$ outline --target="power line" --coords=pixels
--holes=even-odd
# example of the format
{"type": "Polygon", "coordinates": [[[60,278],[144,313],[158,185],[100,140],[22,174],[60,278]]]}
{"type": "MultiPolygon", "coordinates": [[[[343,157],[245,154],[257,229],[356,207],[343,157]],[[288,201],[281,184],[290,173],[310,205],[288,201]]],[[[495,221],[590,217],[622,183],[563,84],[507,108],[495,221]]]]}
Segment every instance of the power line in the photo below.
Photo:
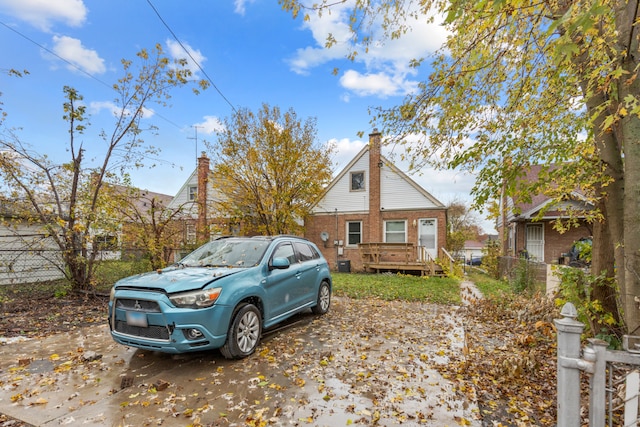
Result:
{"type": "Polygon", "coordinates": [[[186,48],[162,17],[158,11],[155,7],[151,2],[151,0],[146,1],[156,14],[159,19],[188,56],[193,61],[209,82],[232,109],[235,112],[237,112],[234,106],[226,97],[208,75],[206,72],[186,48]]]}
{"type": "MultiPolygon", "coordinates": [[[[0,20],[0,24],[11,31],[35,45],[64,62],[78,71],[86,75],[92,79],[98,82],[102,85],[110,89],[113,89],[113,86],[106,83],[98,78],[94,75],[81,68],[75,64],[68,60],[34,40],[12,27],[1,21],[0,20]]],[[[153,113],[163,120],[179,129],[183,129],[183,127],[178,125],[169,119],[154,111],[153,113]]]]}
{"type": "Polygon", "coordinates": [[[3,22],[1,20],[0,23],[1,25],[37,46],[45,51],[61,60],[82,73],[95,80],[101,84],[111,89],[112,89],[112,86],[106,83],[85,70],[79,67],[75,64],[64,58],[60,56],[51,50],[40,44],[34,40],[3,22]]]}

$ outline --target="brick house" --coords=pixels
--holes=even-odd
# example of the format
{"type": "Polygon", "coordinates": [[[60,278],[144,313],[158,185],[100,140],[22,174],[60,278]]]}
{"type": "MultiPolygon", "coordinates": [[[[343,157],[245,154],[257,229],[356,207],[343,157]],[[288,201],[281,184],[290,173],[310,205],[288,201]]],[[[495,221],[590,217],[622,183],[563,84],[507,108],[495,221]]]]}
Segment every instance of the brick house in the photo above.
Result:
{"type": "Polygon", "coordinates": [[[305,218],[305,237],[317,244],[333,269],[347,264],[350,271],[362,271],[364,267],[358,244],[375,242],[406,243],[422,249],[434,258],[438,258],[440,249],[446,246],[447,211],[444,205],[400,170],[380,153],[381,134],[375,130],[369,136],[369,142],[334,179],[325,190],[309,217],[305,218]]]}
{"type": "MultiPolygon", "coordinates": [[[[532,260],[549,264],[562,263],[563,254],[569,252],[573,243],[581,238],[592,236],[592,229],[583,216],[577,218],[578,226],[561,233],[553,228],[553,222],[559,219],[566,218],[569,211],[579,212],[594,208],[579,191],[572,191],[561,204],[554,204],[550,197],[540,194],[532,197],[530,201],[522,201],[509,197],[503,202],[506,207],[503,216],[498,222],[498,230],[503,239],[503,253],[507,256],[519,256],[525,254],[532,260]],[[544,209],[544,214],[537,218],[544,209]]],[[[534,183],[541,169],[541,165],[533,165],[523,178],[534,183]]]]}

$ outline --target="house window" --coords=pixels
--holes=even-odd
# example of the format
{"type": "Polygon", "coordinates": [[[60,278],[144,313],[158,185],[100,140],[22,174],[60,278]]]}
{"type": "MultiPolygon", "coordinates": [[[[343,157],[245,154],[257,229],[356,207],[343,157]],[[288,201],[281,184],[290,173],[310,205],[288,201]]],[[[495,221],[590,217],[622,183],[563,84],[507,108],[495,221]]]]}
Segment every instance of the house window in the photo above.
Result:
{"type": "Polygon", "coordinates": [[[512,256],[514,253],[514,243],[515,225],[511,224],[513,225],[509,225],[508,232],[508,251],[512,256]]]}
{"type": "Polygon", "coordinates": [[[347,246],[355,246],[362,242],[362,223],[359,221],[347,222],[347,246]]]}
{"type": "Polygon", "coordinates": [[[196,228],[194,224],[186,224],[186,232],[185,239],[187,244],[195,244],[196,242],[196,228]]]}
{"type": "Polygon", "coordinates": [[[108,234],[101,234],[103,235],[98,235],[94,237],[94,243],[98,251],[114,251],[118,249],[118,240],[117,236],[108,234]]]}
{"type": "Polygon", "coordinates": [[[390,243],[406,243],[406,221],[401,220],[399,221],[385,221],[384,228],[385,226],[385,242],[390,243]]]}
{"type": "Polygon", "coordinates": [[[189,201],[195,201],[197,197],[197,186],[189,186],[188,189],[188,195],[189,201]]]}
{"type": "Polygon", "coordinates": [[[358,172],[351,172],[350,177],[350,190],[353,191],[364,191],[365,189],[365,173],[364,171],[360,171],[358,172]]]}

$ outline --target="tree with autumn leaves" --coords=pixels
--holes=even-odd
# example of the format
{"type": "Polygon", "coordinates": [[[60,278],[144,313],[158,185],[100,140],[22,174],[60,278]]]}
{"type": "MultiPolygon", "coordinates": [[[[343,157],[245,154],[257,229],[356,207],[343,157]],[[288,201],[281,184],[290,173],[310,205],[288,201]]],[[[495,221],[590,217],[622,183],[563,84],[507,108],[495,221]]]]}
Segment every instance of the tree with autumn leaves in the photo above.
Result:
{"type": "Polygon", "coordinates": [[[332,176],[331,167],[332,147],[319,144],[317,140],[316,120],[310,117],[303,122],[292,109],[283,112],[278,108],[264,104],[256,113],[242,108],[225,120],[225,125],[215,142],[209,144],[209,150],[214,164],[212,181],[218,197],[213,207],[216,217],[225,218],[231,223],[241,226],[243,234],[299,234],[302,230],[302,220],[308,214],[332,176]]]}
{"type": "MultiPolygon", "coordinates": [[[[87,115],[82,95],[71,87],[65,87],[63,91],[66,99],[63,106],[64,118],[68,123],[69,138],[66,145],[71,158],[68,162],[60,164],[52,162],[46,154],[37,153],[21,139],[15,130],[3,126],[0,136],[0,177],[3,183],[1,199],[12,202],[4,205],[10,212],[9,221],[18,220],[40,227],[47,238],[53,241],[60,252],[63,263],[61,271],[72,285],[74,291],[89,291],[93,284],[100,246],[93,243],[94,236],[101,234],[115,234],[119,229],[122,218],[116,213],[124,202],[111,191],[128,169],[143,164],[148,155],[156,151],[142,139],[143,128],[141,124],[145,110],[151,104],[166,105],[171,89],[193,84],[191,71],[186,66],[186,60],[169,61],[159,44],[152,52],[145,49],[138,52],[136,61],[122,60],[123,75],[113,86],[117,111],[113,128],[110,132],[103,131],[94,146],[79,140],[86,137],[87,115]],[[90,166],[88,157],[94,149],[104,153],[95,166],[90,166]]],[[[209,86],[206,81],[197,81],[192,88],[197,92],[209,86]]]]}
{"type": "MultiPolygon", "coordinates": [[[[351,56],[384,39],[397,38],[411,30],[409,22],[441,20],[449,33],[446,43],[430,63],[430,76],[396,108],[375,110],[375,122],[396,144],[405,145],[413,168],[418,169],[427,163],[442,168],[463,168],[475,173],[477,178],[473,191],[476,207],[509,195],[522,201],[542,192],[559,203],[578,188],[597,209],[581,213],[594,223],[593,273],[614,279],[618,287],[593,287],[592,294],[617,318],[623,319],[628,331],[636,333],[640,325],[640,311],[635,300],[640,294],[640,130],[639,28],[640,6],[638,1],[608,0],[566,0],[531,2],[524,0],[430,0],[417,3],[408,0],[380,1],[363,0],[355,2],[349,12],[353,46],[351,56]],[[529,166],[544,165],[538,183],[525,183],[522,178],[529,166]]],[[[295,15],[325,14],[345,2],[324,0],[309,7],[297,0],[279,0],[282,7],[295,15]]],[[[555,224],[560,229],[571,226],[572,219],[555,224]]],[[[328,47],[337,41],[331,33],[327,38],[328,47]]],[[[417,57],[414,66],[426,64],[423,59],[417,57]]]]}

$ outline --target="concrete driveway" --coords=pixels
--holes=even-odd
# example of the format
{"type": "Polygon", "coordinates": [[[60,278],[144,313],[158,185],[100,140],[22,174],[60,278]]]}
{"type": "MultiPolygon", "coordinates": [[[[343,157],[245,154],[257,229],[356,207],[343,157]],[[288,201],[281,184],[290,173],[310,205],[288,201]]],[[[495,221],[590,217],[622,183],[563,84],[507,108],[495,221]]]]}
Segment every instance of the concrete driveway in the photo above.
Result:
{"type": "Polygon", "coordinates": [[[38,340],[9,340],[0,345],[0,412],[35,426],[84,425],[111,426],[223,426],[277,426],[418,425],[444,426],[479,425],[476,405],[439,373],[438,365],[449,363],[460,356],[464,338],[462,321],[455,316],[457,308],[431,304],[333,298],[331,311],[321,318],[307,313],[298,316],[282,328],[266,333],[256,353],[249,358],[237,361],[226,360],[216,351],[175,356],[138,350],[121,346],[111,340],[106,326],[90,327],[68,335],[57,335],[38,340]]]}

